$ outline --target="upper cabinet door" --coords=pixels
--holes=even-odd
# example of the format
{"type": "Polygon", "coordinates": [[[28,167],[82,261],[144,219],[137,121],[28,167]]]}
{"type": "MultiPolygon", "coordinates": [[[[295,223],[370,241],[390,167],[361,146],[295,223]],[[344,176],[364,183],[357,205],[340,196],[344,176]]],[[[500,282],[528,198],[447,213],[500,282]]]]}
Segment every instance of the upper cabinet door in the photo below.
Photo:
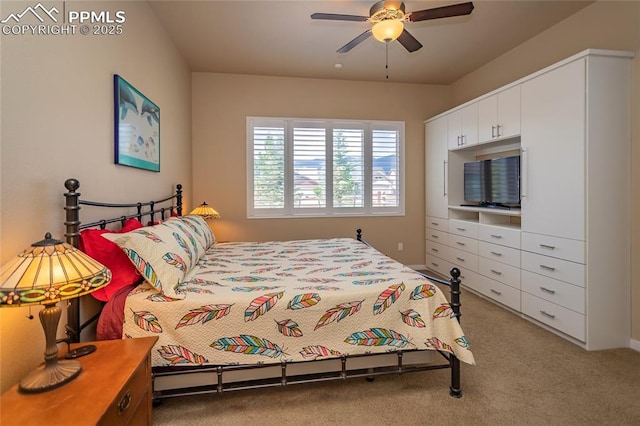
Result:
{"type": "Polygon", "coordinates": [[[522,84],[521,188],[522,204],[522,231],[581,240],[585,239],[585,182],[586,70],[585,59],[581,59],[545,73],[522,84]]]}
{"type": "Polygon", "coordinates": [[[448,148],[451,150],[467,147],[478,143],[478,103],[473,103],[448,114],[448,148]]]}
{"type": "Polygon", "coordinates": [[[448,167],[448,151],[447,147],[448,121],[446,116],[425,123],[425,163],[426,215],[445,219],[448,218],[448,183],[447,179],[448,167]]]}
{"type": "Polygon", "coordinates": [[[478,135],[479,143],[483,143],[512,137],[520,135],[521,127],[521,104],[520,86],[518,85],[481,100],[478,103],[478,135]]]}

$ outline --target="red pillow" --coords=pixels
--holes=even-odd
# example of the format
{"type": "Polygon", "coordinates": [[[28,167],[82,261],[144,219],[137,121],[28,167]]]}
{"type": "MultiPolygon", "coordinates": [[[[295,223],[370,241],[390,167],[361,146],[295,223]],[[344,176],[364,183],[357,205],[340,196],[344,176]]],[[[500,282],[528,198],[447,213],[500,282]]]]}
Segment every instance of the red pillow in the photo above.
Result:
{"type": "Polygon", "coordinates": [[[120,289],[125,286],[137,283],[142,279],[140,274],[124,252],[118,245],[101,236],[105,233],[125,233],[143,227],[142,223],[136,219],[130,218],[125,224],[122,229],[118,231],[94,229],[83,230],[80,235],[79,244],[79,249],[111,270],[112,274],[112,280],[108,285],[97,290],[91,293],[96,299],[103,301],[107,301],[120,289]]]}

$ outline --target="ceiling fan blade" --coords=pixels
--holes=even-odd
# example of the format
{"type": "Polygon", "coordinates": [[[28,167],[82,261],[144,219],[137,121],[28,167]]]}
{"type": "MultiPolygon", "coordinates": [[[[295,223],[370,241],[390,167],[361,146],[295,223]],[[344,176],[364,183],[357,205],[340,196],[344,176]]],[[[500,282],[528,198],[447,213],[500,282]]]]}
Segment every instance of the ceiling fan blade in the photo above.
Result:
{"type": "Polygon", "coordinates": [[[337,53],[346,53],[371,36],[371,30],[369,29],[358,36],[339,49],[338,48],[337,53]]]}
{"type": "Polygon", "coordinates": [[[407,51],[412,52],[416,51],[423,47],[423,45],[405,29],[397,39],[407,51]]]}
{"type": "Polygon", "coordinates": [[[443,18],[466,15],[468,15],[473,11],[474,7],[472,2],[467,2],[453,5],[434,8],[419,11],[411,12],[409,16],[409,21],[413,22],[420,21],[443,18]]]}
{"type": "Polygon", "coordinates": [[[314,13],[311,15],[311,19],[329,20],[348,21],[352,21],[363,22],[367,21],[368,17],[364,16],[350,15],[341,14],[319,13],[314,13]]]}

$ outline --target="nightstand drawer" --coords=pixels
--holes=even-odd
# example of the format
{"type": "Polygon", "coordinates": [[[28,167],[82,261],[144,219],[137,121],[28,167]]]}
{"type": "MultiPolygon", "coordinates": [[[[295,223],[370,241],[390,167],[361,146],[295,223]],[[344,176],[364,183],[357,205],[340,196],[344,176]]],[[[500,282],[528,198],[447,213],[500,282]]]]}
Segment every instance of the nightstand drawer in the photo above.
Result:
{"type": "Polygon", "coordinates": [[[139,415],[138,411],[142,410],[145,414],[148,409],[147,405],[149,401],[150,385],[150,368],[147,357],[135,371],[130,379],[120,392],[112,404],[107,410],[99,423],[101,425],[123,425],[134,424],[131,420],[139,415]]]}

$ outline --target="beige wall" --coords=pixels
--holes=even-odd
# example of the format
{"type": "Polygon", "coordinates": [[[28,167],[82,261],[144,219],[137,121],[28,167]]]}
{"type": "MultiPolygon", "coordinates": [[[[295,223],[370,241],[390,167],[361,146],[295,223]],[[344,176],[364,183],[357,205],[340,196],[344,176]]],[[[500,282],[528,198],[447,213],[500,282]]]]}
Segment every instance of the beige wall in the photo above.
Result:
{"type": "Polygon", "coordinates": [[[640,261],[640,224],[637,219],[640,218],[640,1],[598,1],[470,74],[452,84],[452,106],[462,103],[506,84],[588,48],[611,49],[633,51],[636,55],[633,64],[633,72],[632,115],[633,119],[632,138],[632,218],[636,219],[632,223],[631,273],[632,285],[631,303],[632,307],[632,337],[636,342],[640,342],[640,261]]]}
{"type": "MultiPolygon", "coordinates": [[[[72,36],[1,36],[1,147],[0,260],[3,264],[33,242],[40,240],[48,230],[56,237],[63,238],[64,179],[71,177],[79,179],[83,196],[89,199],[121,201],[117,193],[125,188],[132,201],[170,194],[175,183],[185,183],[187,203],[191,202],[191,74],[186,64],[158,23],[153,13],[145,2],[100,2],[80,3],[66,1],[66,10],[125,10],[124,34],[117,36],[78,35],[72,36]],[[113,164],[113,73],[121,75],[161,108],[161,173],[155,173],[113,164]]],[[[44,345],[43,331],[36,315],[41,307],[33,307],[34,320],[27,319],[29,308],[0,309],[0,390],[4,391],[43,361],[44,345]]],[[[29,3],[2,2],[0,16],[22,11],[29,3]]],[[[87,209],[84,218],[92,215],[87,209]]]]}
{"type": "Polygon", "coordinates": [[[365,238],[386,254],[406,264],[424,265],[424,119],[446,108],[449,102],[448,87],[407,84],[360,82],[218,74],[194,73],[192,82],[193,92],[193,171],[194,197],[197,202],[205,201],[214,206],[222,215],[222,219],[210,222],[219,240],[271,240],[355,236],[355,228],[362,227],[365,238]],[[405,217],[363,218],[247,219],[246,208],[246,116],[300,117],[348,119],[398,120],[405,123],[406,178],[406,213],[405,217]],[[404,251],[398,251],[398,242],[404,243],[404,251]]]}

